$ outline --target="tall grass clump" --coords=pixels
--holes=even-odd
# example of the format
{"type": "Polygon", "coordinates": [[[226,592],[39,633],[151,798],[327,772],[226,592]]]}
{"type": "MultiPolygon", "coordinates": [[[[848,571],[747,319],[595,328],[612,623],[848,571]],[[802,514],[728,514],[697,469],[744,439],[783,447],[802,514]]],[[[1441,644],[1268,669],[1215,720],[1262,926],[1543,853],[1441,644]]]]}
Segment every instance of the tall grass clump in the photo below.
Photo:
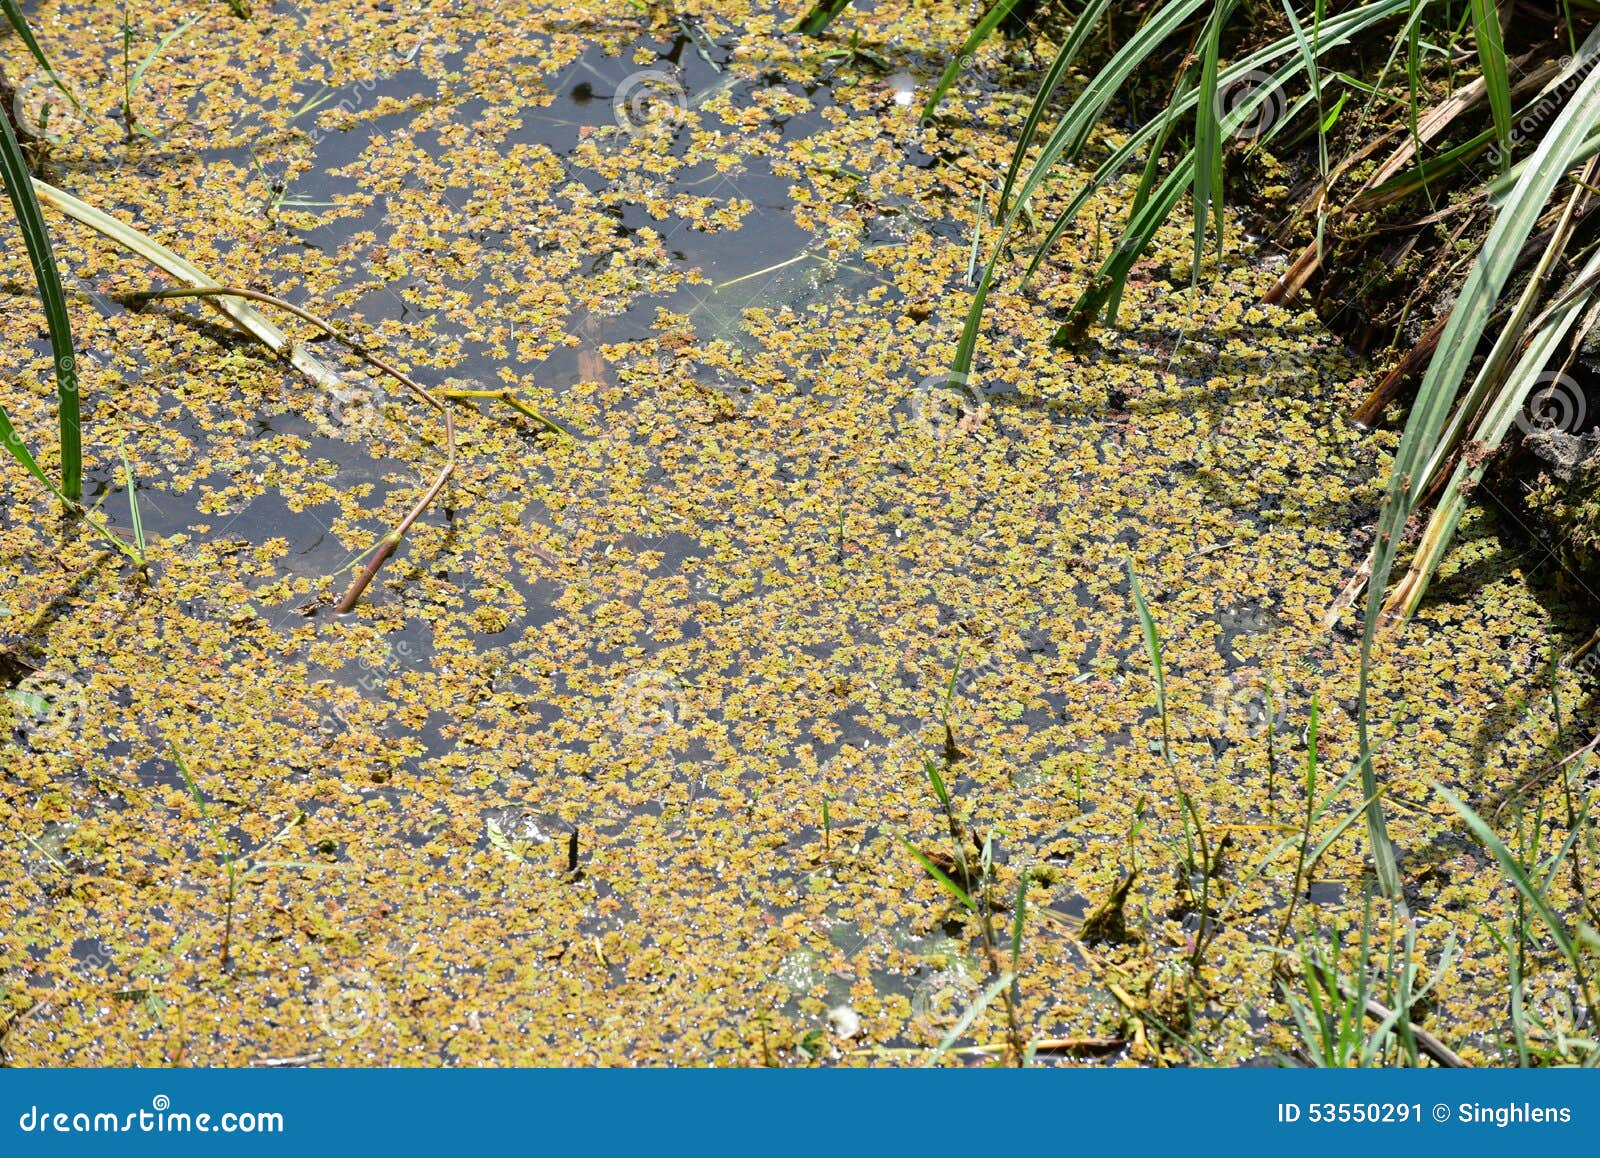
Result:
{"type": "Polygon", "coordinates": [[[1024,288],[1096,195],[1137,176],[1120,236],[1080,290],[1054,341],[1071,344],[1095,321],[1114,325],[1138,263],[1162,228],[1186,205],[1192,221],[1191,284],[1223,243],[1228,169],[1268,147],[1301,160],[1310,190],[1279,226],[1277,240],[1298,253],[1267,300],[1286,302],[1330,270],[1330,254],[1348,257],[1400,233],[1426,262],[1425,284],[1392,286],[1408,317],[1434,307],[1439,316],[1409,368],[1421,376],[1384,491],[1373,544],[1330,616],[1366,591],[1357,717],[1360,771],[1372,854],[1383,892],[1398,898],[1401,883],[1373,761],[1367,709],[1372,655],[1381,633],[1411,617],[1442,559],[1473,490],[1508,437],[1542,412],[1539,391],[1596,321],[1590,310],[1600,286],[1600,255],[1584,228],[1600,194],[1600,25],[1570,5],[1534,5],[1547,19],[1505,24],[1509,8],[1484,0],[1377,0],[1336,11],[1323,2],[1264,4],[1235,0],[1160,0],[1134,17],[1088,0],[1038,87],[999,194],[997,227],[957,348],[952,373],[971,374],[982,332],[985,304],[1020,241],[1033,250],[1019,278],[1024,288]],[[1035,236],[1024,236],[1032,204],[1050,180],[1077,183],[1059,214],[1035,236]],[[1119,101],[1148,111],[1110,148],[1096,132],[1119,101]],[[1449,205],[1455,229],[1446,244],[1430,228],[1449,205]],[[1153,111],[1145,101],[1152,77],[1162,77],[1153,111]],[[1102,46],[1115,27],[1131,25],[1111,50],[1102,46]]]}

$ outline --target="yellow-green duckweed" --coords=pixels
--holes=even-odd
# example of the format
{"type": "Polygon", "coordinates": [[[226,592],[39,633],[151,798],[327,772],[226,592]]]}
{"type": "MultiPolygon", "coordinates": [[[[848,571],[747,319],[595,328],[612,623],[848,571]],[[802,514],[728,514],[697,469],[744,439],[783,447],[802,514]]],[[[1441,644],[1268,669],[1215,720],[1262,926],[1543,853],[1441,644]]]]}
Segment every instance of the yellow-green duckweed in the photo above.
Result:
{"type": "MultiPolygon", "coordinates": [[[[926,127],[886,73],[781,31],[794,16],[690,1],[675,7],[717,53],[661,14],[589,3],[491,6],[323,4],[238,21],[217,5],[152,68],[139,98],[150,141],[84,127],[49,149],[52,178],[235,284],[271,290],[340,323],[438,387],[455,378],[510,392],[580,435],[567,442],[491,402],[457,404],[459,472],[351,616],[330,614],[352,564],[415,502],[443,455],[437,419],[344,361],[352,397],[332,400],[189,302],[100,310],[94,298],[153,285],[153,271],[66,222],[57,252],[78,289],[90,481],[120,487],[118,443],[137,464],[152,583],[57,518],[19,470],[4,473],[0,636],[42,698],[13,703],[0,790],[0,1022],[6,1056],[20,1064],[870,1063],[936,1044],[988,982],[976,925],[904,847],[938,849],[947,827],[923,768],[944,749],[944,694],[959,760],[944,776],[963,822],[997,849],[996,901],[1030,877],[1017,1013],[1028,1037],[1102,1043],[1039,1056],[1070,1065],[1195,1060],[1155,1027],[1182,1018],[1197,1055],[1231,1063],[1293,1047],[1272,944],[1293,880],[1290,858],[1246,884],[1256,863],[1302,818],[1307,707],[1320,703],[1323,788],[1350,767],[1355,646],[1318,622],[1362,551],[1390,436],[1362,437],[1344,421],[1365,380],[1313,318],[1253,305],[1274,272],[1243,250],[1191,291],[1180,221],[1129,296],[1126,330],[1053,351],[1050,307],[1072,300],[1120,208],[1100,204],[1031,295],[996,293],[974,383],[942,383],[962,323],[979,194],[1002,173],[1024,107],[1012,93],[1022,50],[993,41],[926,127]],[[1189,956],[1179,817],[1125,568],[1133,559],[1165,646],[1174,764],[1224,859],[1213,902],[1230,908],[1189,1002],[1173,970],[1189,956]],[[1084,946],[1075,924],[1135,868],[1123,940],[1084,946]],[[631,73],[654,71],[645,98],[612,102],[631,73]],[[207,821],[176,768],[176,748],[206,801],[207,821]]],[[[1473,1062],[1504,1060],[1505,961],[1479,917],[1503,926],[1515,895],[1427,782],[1437,777],[1486,811],[1576,744],[1585,703],[1563,673],[1559,729],[1547,671],[1580,622],[1485,514],[1471,526],[1420,620],[1382,654],[1378,674],[1381,763],[1429,969],[1453,932],[1462,956],[1436,989],[1428,1022],[1473,1062]]],[[[43,329],[20,250],[4,252],[7,409],[36,440],[52,424],[43,329]]],[[[965,28],[962,5],[889,3],[849,20],[866,46],[926,88],[965,28]]],[[[38,29],[94,110],[120,100],[120,34],[95,7],[49,4],[38,29]]],[[[1359,824],[1321,860],[1295,928],[1359,926],[1365,869],[1359,824]]],[[[135,32],[152,43],[187,15],[167,3],[142,10],[135,32]]],[[[964,1044],[1005,1038],[998,1002],[963,1035],[964,1044]]],[[[1584,903],[1563,873],[1551,897],[1565,911],[1584,903]]],[[[1566,838],[1554,804],[1543,818],[1545,848],[1566,838]]],[[[1068,176],[1039,203],[1041,219],[1073,190],[1068,176]]],[[[29,74],[21,46],[5,43],[7,74],[29,74]]],[[[1321,832],[1360,804],[1350,789],[1321,832]]],[[[1561,975],[1533,961],[1536,988],[1561,975]]]]}

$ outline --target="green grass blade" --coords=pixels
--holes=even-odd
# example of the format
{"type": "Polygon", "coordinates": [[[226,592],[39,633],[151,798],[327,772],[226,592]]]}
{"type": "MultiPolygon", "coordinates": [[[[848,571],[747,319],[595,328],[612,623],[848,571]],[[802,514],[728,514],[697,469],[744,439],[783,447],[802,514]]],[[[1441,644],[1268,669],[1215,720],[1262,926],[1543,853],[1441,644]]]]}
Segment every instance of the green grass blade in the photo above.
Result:
{"type": "MultiPolygon", "coordinates": [[[[1117,245],[1106,259],[1072,310],[1073,319],[1059,328],[1054,338],[1059,344],[1069,341],[1077,324],[1104,304],[1107,323],[1115,321],[1127,282],[1134,266],[1175,209],[1185,190],[1190,189],[1198,157],[1192,150],[1177,158],[1165,179],[1148,196],[1142,192],[1135,198],[1136,210],[1130,218],[1117,245]]],[[[1026,276],[1031,275],[1042,255],[1042,251],[1029,266],[1026,276]]]]}
{"type": "Polygon", "coordinates": [[[1074,63],[1110,5],[1110,0],[1090,0],[1044,77],[1030,107],[1003,184],[997,216],[1005,217],[1010,196],[1048,103],[1070,67],[1074,63]]]}
{"type": "Polygon", "coordinates": [[[64,293],[49,236],[22,150],[7,117],[0,116],[0,169],[34,271],[35,279],[44,307],[52,351],[58,403],[59,438],[62,478],[59,492],[74,503],[82,496],[82,462],[79,397],[74,345],[64,293]]]}
{"type": "Polygon", "coordinates": [[[902,841],[933,879],[970,911],[976,913],[978,908],[968,893],[908,839],[902,835],[902,841]]]}
{"type": "Polygon", "coordinates": [[[1480,816],[1455,794],[1436,781],[1430,781],[1433,788],[1461,817],[1476,838],[1495,858],[1518,892],[1545,924],[1563,955],[1576,969],[1579,964],[1579,949],[1564,922],[1550,909],[1544,894],[1529,877],[1524,867],[1480,816]]]}
{"type": "Polygon", "coordinates": [[[1567,860],[1579,839],[1588,832],[1587,819],[1595,800],[1594,794],[1590,792],[1582,806],[1572,820],[1570,832],[1560,849],[1547,861],[1547,866],[1538,886],[1543,893],[1547,893],[1553,884],[1555,877],[1567,860]]]}
{"type": "MultiPolygon", "coordinates": [[[[1298,832],[1280,840],[1246,873],[1232,889],[1219,914],[1219,921],[1230,912],[1236,901],[1244,897],[1246,889],[1256,880],[1282,855],[1302,842],[1302,835],[1298,832]]],[[[1364,815],[1364,807],[1358,807],[1341,821],[1335,830],[1340,835],[1364,815]]],[[[1344,778],[1337,782],[1329,794],[1330,798],[1344,789],[1355,775],[1353,768],[1344,778]]],[[[1306,864],[1311,862],[1310,849],[1307,849],[1306,864]]],[[[1325,806],[1318,810],[1318,818],[1324,810],[1325,806]]]]}
{"type": "Polygon", "coordinates": [[[997,0],[993,7],[983,16],[946,66],[925,105],[922,115],[924,120],[931,117],[956,77],[963,68],[963,63],[992,33],[997,26],[1005,19],[1020,0],[997,0]]]}
{"type": "Polygon", "coordinates": [[[56,485],[45,473],[25,444],[4,409],[0,406],[0,440],[11,455],[24,469],[52,492],[64,504],[70,503],[56,485]]]}
{"type": "Polygon", "coordinates": [[[1477,49],[1500,148],[1499,153],[1503,166],[1509,158],[1511,144],[1512,122],[1511,83],[1496,0],[1470,0],[1477,49]]]}
{"type": "Polygon", "coordinates": [[[65,507],[71,510],[112,547],[137,562],[142,562],[130,547],[78,503],[67,498],[56,484],[43,470],[25,444],[4,409],[0,406],[0,441],[18,464],[43,485],[65,507]]]}
{"type": "Polygon", "coordinates": [[[1315,865],[1332,845],[1336,841],[1358,820],[1362,818],[1372,803],[1368,800],[1344,818],[1320,840],[1307,856],[1307,865],[1315,865]]]}
{"type": "MultiPolygon", "coordinates": [[[[1311,99],[1318,109],[1317,141],[1318,145],[1318,174],[1325,186],[1328,179],[1329,160],[1327,145],[1327,132],[1337,117],[1338,109],[1330,116],[1323,115],[1322,84],[1318,54],[1312,39],[1308,38],[1290,0],[1283,0],[1284,13],[1290,24],[1309,85],[1311,99]]],[[[1318,242],[1320,247],[1322,236],[1321,217],[1319,213],[1318,242]]],[[[1314,34],[1320,36],[1320,19],[1313,29],[1314,34]]],[[[1340,107],[1348,93],[1341,94],[1340,107]]],[[[1319,4],[1314,15],[1321,15],[1319,4]]]]}
{"type": "Polygon", "coordinates": [[[1018,192],[1008,220],[1017,213],[1017,207],[1029,200],[1059,158],[1072,159],[1079,155],[1107,106],[1129,77],[1157,51],[1163,42],[1202,7],[1206,0],[1174,0],[1171,4],[1159,9],[1092,79],[1045,142],[1040,155],[1018,192]]]}
{"type": "Polygon", "coordinates": [[[147,566],[147,555],[146,542],[137,494],[137,484],[132,464],[125,447],[119,447],[119,453],[123,466],[130,512],[130,518],[135,540],[135,545],[141,566],[147,566]]]}
{"type": "MultiPolygon", "coordinates": [[[[1205,0],[1187,0],[1153,18],[1093,79],[1049,137],[1017,196],[1018,202],[1027,202],[1059,158],[1073,160],[1078,156],[1108,103],[1126,80],[1189,17],[1199,9],[1205,0]]],[[[1243,124],[1256,107],[1301,71],[1297,41],[1292,36],[1277,39],[1218,72],[1219,90],[1249,79],[1250,73],[1279,65],[1271,83],[1252,94],[1252,101],[1230,113],[1223,126],[1243,124]]],[[[1319,49],[1324,55],[1399,12],[1406,11],[1412,0],[1377,0],[1324,22],[1319,39],[1319,49]]],[[[1198,95],[1192,90],[1142,127],[1137,134],[1147,141],[1167,115],[1180,115],[1194,106],[1198,95]]]]}
{"type": "Polygon", "coordinates": [[[1144,643],[1151,667],[1157,695],[1157,702],[1161,725],[1164,757],[1168,763],[1172,762],[1169,738],[1168,715],[1161,644],[1148,604],[1134,569],[1132,559],[1128,558],[1126,562],[1131,591],[1140,623],[1144,643]]]}
{"type": "Polygon", "coordinates": [[[944,1036],[938,1046],[931,1051],[924,1065],[932,1065],[961,1038],[976,1019],[1014,980],[1013,974],[1007,973],[994,979],[944,1036]]]}
{"type": "Polygon", "coordinates": [[[1021,954],[1026,922],[1028,885],[1030,880],[1028,874],[1025,870],[1021,875],[1014,904],[1014,917],[1011,942],[1011,952],[1012,972],[1016,973],[1021,954]]]}
{"type": "MultiPolygon", "coordinates": [[[[1515,188],[1531,158],[1520,161],[1487,185],[1487,190],[1491,204],[1498,208],[1502,205],[1510,191],[1515,188]]],[[[1573,155],[1573,163],[1581,162],[1600,152],[1600,133],[1591,132],[1573,155]]],[[[1444,160],[1442,155],[1438,160],[1444,160]]]]}
{"type": "Polygon", "coordinates": [[[993,283],[995,266],[1003,250],[1004,237],[1002,233],[975,289],[952,364],[952,375],[969,375],[976,350],[977,341],[981,331],[982,318],[988,294],[993,283]]]}
{"type": "Polygon", "coordinates": [[[1219,110],[1219,60],[1222,29],[1232,8],[1231,0],[1218,0],[1202,35],[1203,51],[1200,83],[1195,113],[1196,117],[1192,190],[1193,214],[1193,267],[1191,271],[1191,284],[1197,284],[1204,255],[1208,218],[1214,214],[1220,252],[1222,243],[1223,209],[1221,194],[1222,144],[1219,110]]]}
{"type": "Polygon", "coordinates": [[[197,15],[179,25],[160,40],[155,47],[134,70],[128,88],[128,98],[129,102],[139,92],[146,72],[162,55],[173,42],[190,29],[202,19],[202,15],[197,15]]]}
{"type": "MultiPolygon", "coordinates": [[[[1099,75],[1047,139],[1009,209],[1004,196],[993,251],[974,295],[952,365],[952,372],[970,374],[988,294],[1020,206],[1026,203],[1060,158],[1073,159],[1117,87],[1187,16],[1198,10],[1199,2],[1187,6],[1176,23],[1161,25],[1154,36],[1135,37],[1099,75]],[[1120,76],[1105,76],[1115,66],[1120,76]]],[[[1197,98],[1193,86],[1165,110],[1133,132],[1096,171],[1052,229],[1046,243],[1037,249],[1025,280],[1093,195],[1109,186],[1125,166],[1175,118],[1192,108],[1197,98]]],[[[1269,83],[1262,85],[1223,119],[1223,132],[1243,123],[1302,70],[1295,39],[1287,37],[1271,43],[1219,71],[1219,88],[1247,80],[1250,73],[1278,65],[1269,83]]],[[[1327,18],[1321,27],[1318,46],[1324,54],[1410,7],[1412,0],[1377,0],[1351,11],[1327,18]]],[[[1011,193],[1044,105],[1037,97],[1020,144],[1014,154],[1002,195],[1011,193]]],[[[1044,81],[1041,98],[1059,82],[1060,75],[1053,66],[1044,81]]],[[[1130,268],[1141,251],[1130,242],[1131,251],[1122,261],[1130,268]]],[[[1281,130],[1293,117],[1285,117],[1272,127],[1273,134],[1281,130]]]]}
{"type": "Polygon", "coordinates": [[[852,0],[819,0],[791,30],[797,34],[813,36],[818,34],[828,27],[850,4],[852,0]]]}
{"type": "Polygon", "coordinates": [[[956,660],[952,667],[945,692],[943,708],[944,717],[948,719],[959,676],[964,648],[958,645],[956,660]]]}
{"type": "Polygon", "coordinates": [[[1073,308],[1074,317],[1057,330],[1055,339],[1059,344],[1069,341],[1079,321],[1104,303],[1107,321],[1114,320],[1120,308],[1121,297],[1132,268],[1157,231],[1171,215],[1184,193],[1191,186],[1195,155],[1189,152],[1180,159],[1144,205],[1129,222],[1119,243],[1098,269],[1090,285],[1073,308]]]}
{"type": "MultiPolygon", "coordinates": [[[[1526,406],[1543,373],[1594,294],[1592,288],[1560,304],[1537,326],[1473,434],[1473,444],[1491,451],[1499,447],[1526,406]]],[[[1458,462],[1430,517],[1413,558],[1407,578],[1405,600],[1399,610],[1404,617],[1413,614],[1444,557],[1472,493],[1483,478],[1492,458],[1474,453],[1458,462]]],[[[1458,410],[1423,474],[1428,479],[1442,463],[1441,450],[1457,440],[1450,434],[1479,410],[1476,385],[1458,410]]],[[[1580,283],[1600,273],[1600,253],[1594,254],[1575,280],[1580,283]]]]}

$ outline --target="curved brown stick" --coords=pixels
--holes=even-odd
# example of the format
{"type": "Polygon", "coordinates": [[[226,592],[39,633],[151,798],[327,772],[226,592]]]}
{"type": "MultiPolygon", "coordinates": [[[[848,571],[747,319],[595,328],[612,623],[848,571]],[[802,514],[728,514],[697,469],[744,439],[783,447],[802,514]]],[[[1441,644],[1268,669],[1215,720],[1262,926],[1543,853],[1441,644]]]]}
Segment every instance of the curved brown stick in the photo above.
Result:
{"type": "Polygon", "coordinates": [[[400,382],[421,400],[441,413],[445,426],[448,460],[429,488],[402,520],[380,543],[376,551],[335,607],[336,613],[344,613],[352,609],[385,563],[395,552],[408,531],[436,498],[455,470],[457,461],[453,416],[450,408],[407,375],[358,342],[340,333],[325,321],[286,300],[259,291],[229,287],[205,288],[188,287],[115,295],[118,300],[133,302],[160,298],[207,297],[237,297],[276,306],[311,324],[348,348],[364,361],[400,382]]]}
{"type": "Polygon", "coordinates": [[[321,318],[286,300],[260,291],[231,287],[182,287],[168,289],[110,294],[113,300],[132,304],[157,299],[226,297],[237,297],[276,306],[309,323],[348,348],[369,364],[399,381],[430,406],[442,412],[446,408],[429,391],[359,342],[342,334],[321,318]]]}
{"type": "Polygon", "coordinates": [[[1436,349],[1450,316],[1448,312],[1434,324],[1385,376],[1368,397],[1351,416],[1351,422],[1360,430],[1369,431],[1378,425],[1384,411],[1423,370],[1436,349]]]}
{"type": "Polygon", "coordinates": [[[453,473],[456,465],[454,453],[453,424],[449,411],[445,409],[445,420],[450,439],[450,458],[430,487],[393,531],[383,539],[378,549],[335,607],[337,614],[351,610],[387,560],[394,552],[410,528],[431,504],[453,473]]]}

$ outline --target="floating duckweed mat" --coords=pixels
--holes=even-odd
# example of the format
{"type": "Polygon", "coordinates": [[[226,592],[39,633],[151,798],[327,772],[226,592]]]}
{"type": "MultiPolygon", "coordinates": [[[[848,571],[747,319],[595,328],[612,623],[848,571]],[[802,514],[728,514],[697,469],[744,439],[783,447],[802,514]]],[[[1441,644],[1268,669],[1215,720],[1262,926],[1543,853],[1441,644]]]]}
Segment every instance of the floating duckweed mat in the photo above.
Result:
{"type": "MultiPolygon", "coordinates": [[[[135,477],[150,581],[57,515],[17,470],[0,475],[0,670],[9,686],[0,787],[0,1045],[15,1064],[975,1063],[1023,1041],[1044,1064],[1234,1063],[1302,1050],[1276,969],[1292,977],[1299,946],[1374,942],[1372,992],[1391,1003],[1406,944],[1394,913],[1371,908],[1361,826],[1346,827],[1296,885],[1294,851],[1259,865],[1306,821],[1307,722],[1316,701],[1320,802],[1354,759],[1355,635],[1318,624],[1367,537],[1392,438],[1360,435],[1342,419],[1370,384],[1311,317],[1253,305],[1278,271],[1242,250],[1189,290],[1187,225],[1175,221],[1128,292],[1125,329],[1052,351],[1050,307],[1071,303],[1114,233],[1127,188],[1095,204],[1026,299],[1000,284],[975,378],[946,377],[970,297],[973,249],[1031,92],[1027,50],[994,39],[957,78],[938,120],[919,125],[920,102],[967,31],[964,5],[884,3],[812,40],[785,33],[799,13],[695,3],[619,17],[615,5],[408,6],[405,13],[334,2],[235,19],[220,4],[172,42],[142,77],[133,139],[119,126],[121,31],[90,6],[43,5],[35,25],[83,112],[33,78],[27,99],[54,103],[40,176],[137,225],[217,277],[292,299],[400,362],[437,393],[504,390],[577,435],[570,441],[484,396],[456,401],[458,472],[351,615],[331,613],[348,577],[438,470],[441,431],[353,358],[283,320],[346,380],[327,392],[184,301],[116,306],[160,276],[71,222],[53,223],[82,349],[87,489],[131,538],[125,480],[135,477]],[[1165,725],[1127,578],[1133,560],[1165,662],[1165,725]],[[1196,822],[1209,838],[1204,889],[1184,842],[1196,822]]],[[[1381,656],[1375,711],[1422,974],[1449,965],[1415,1014],[1472,1063],[1508,1062],[1506,936],[1517,894],[1429,782],[1436,778],[1492,817],[1512,848],[1559,849],[1569,815],[1546,771],[1582,737],[1589,705],[1551,662],[1588,624],[1561,601],[1560,573],[1476,514],[1416,625],[1381,656]]],[[[5,248],[5,407],[39,446],[53,421],[48,348],[20,246],[5,248]]],[[[1523,964],[1532,1009],[1561,1026],[1564,974],[1534,957],[1523,964]]],[[[134,18],[140,56],[193,13],[161,3],[134,18]]],[[[1586,880],[1565,870],[1549,881],[1552,908],[1579,914],[1586,880]]],[[[1314,844],[1362,804],[1349,784],[1313,822],[1314,844]]],[[[38,70],[15,39],[3,42],[8,77],[38,70]]],[[[1039,202],[1046,221],[1074,189],[1066,173],[1039,202]]]]}

